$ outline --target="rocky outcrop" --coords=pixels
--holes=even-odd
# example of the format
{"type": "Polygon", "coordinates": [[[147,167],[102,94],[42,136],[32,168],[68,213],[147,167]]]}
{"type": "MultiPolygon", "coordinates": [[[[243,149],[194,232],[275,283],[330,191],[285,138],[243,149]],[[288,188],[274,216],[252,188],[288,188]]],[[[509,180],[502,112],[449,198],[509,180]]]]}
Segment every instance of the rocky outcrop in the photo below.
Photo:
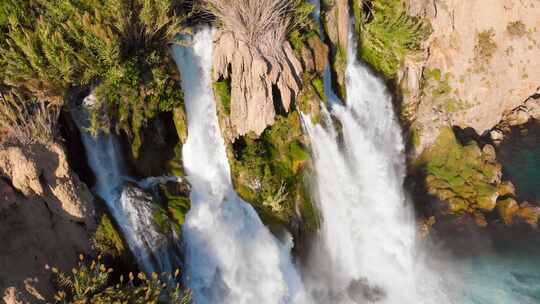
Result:
{"type": "MultiPolygon", "coordinates": [[[[426,18],[431,24],[433,33],[425,45],[425,53],[421,56],[407,59],[400,77],[404,93],[404,104],[409,113],[413,113],[409,118],[419,139],[416,148],[418,152],[433,142],[437,136],[440,126],[449,125],[472,128],[480,135],[491,129],[501,121],[506,114],[522,105],[537,89],[540,84],[540,56],[540,7],[536,0],[494,0],[487,3],[481,0],[462,1],[458,0],[439,1],[423,0],[408,0],[411,13],[426,18]]],[[[521,112],[513,117],[519,121],[525,120],[521,112]]]]}
{"type": "MultiPolygon", "coordinates": [[[[322,1],[326,3],[323,7],[322,21],[325,32],[330,42],[332,59],[332,64],[337,88],[337,92],[344,101],[346,96],[345,79],[345,72],[347,60],[348,45],[349,25],[350,16],[349,11],[349,0],[337,0],[335,1],[330,2],[322,1]]],[[[355,0],[355,5],[357,5],[355,0]]]]}
{"type": "Polygon", "coordinates": [[[276,113],[285,113],[289,111],[292,104],[297,97],[301,88],[301,78],[302,68],[289,43],[285,41],[279,45],[277,51],[267,52],[262,49],[252,47],[229,31],[217,31],[214,38],[213,69],[213,77],[215,82],[222,78],[231,80],[231,99],[229,121],[230,133],[225,135],[231,140],[251,132],[260,135],[266,128],[274,122],[276,113]]]}
{"type": "Polygon", "coordinates": [[[94,222],[93,196],[88,189],[71,170],[67,161],[66,155],[62,147],[57,144],[51,144],[47,146],[36,144],[29,147],[10,146],[0,149],[0,173],[10,180],[15,188],[27,197],[34,195],[43,197],[51,211],[70,220],[82,222],[93,228],[94,222]]]}
{"type": "Polygon", "coordinates": [[[50,279],[50,271],[46,268],[54,266],[67,271],[76,263],[78,253],[91,253],[90,236],[95,225],[93,197],[87,188],[69,168],[63,148],[56,144],[51,144],[47,146],[37,145],[26,147],[5,146],[0,148],[0,171],[4,179],[0,179],[0,244],[0,295],[6,303],[40,303],[50,299],[54,291],[50,279]]]}

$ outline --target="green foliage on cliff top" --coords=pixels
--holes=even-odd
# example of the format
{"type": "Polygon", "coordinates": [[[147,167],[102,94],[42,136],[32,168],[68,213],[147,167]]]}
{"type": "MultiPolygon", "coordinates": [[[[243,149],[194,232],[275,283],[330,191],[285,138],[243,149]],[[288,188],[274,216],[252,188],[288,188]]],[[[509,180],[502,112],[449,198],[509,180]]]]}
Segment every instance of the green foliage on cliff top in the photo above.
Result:
{"type": "Polygon", "coordinates": [[[140,127],[158,111],[167,111],[181,105],[182,95],[168,51],[168,45],[180,30],[183,19],[176,13],[181,0],[41,0],[22,5],[21,1],[8,0],[0,5],[0,29],[5,38],[0,45],[0,67],[2,71],[1,81],[6,85],[32,94],[39,100],[63,105],[66,98],[76,92],[93,87],[100,103],[95,106],[93,129],[107,129],[112,126],[127,133],[133,141],[133,153],[137,154],[140,143],[140,127]]]}
{"type": "Polygon", "coordinates": [[[388,78],[394,78],[399,67],[405,56],[411,52],[420,50],[422,42],[429,36],[430,30],[429,26],[420,18],[409,16],[403,0],[368,0],[363,2],[364,10],[368,13],[361,13],[358,8],[354,12],[357,21],[360,25],[355,28],[359,37],[359,56],[378,71],[388,78]]]}
{"type": "Polygon", "coordinates": [[[186,304],[190,303],[191,299],[191,294],[188,290],[183,288],[178,284],[164,284],[165,281],[179,281],[179,273],[178,269],[174,274],[168,274],[164,278],[160,278],[155,273],[148,277],[144,273],[140,273],[135,277],[131,272],[126,277],[122,276],[119,282],[113,282],[111,276],[113,269],[109,268],[98,259],[89,263],[85,262],[84,258],[81,256],[78,266],[72,270],[70,274],[66,274],[55,268],[52,269],[53,275],[58,288],[54,298],[57,303],[91,303],[95,304],[128,303],[138,304],[157,303],[186,304]]]}
{"type": "Polygon", "coordinates": [[[497,193],[497,185],[500,181],[500,166],[487,156],[486,152],[481,151],[477,143],[473,141],[464,146],[458,142],[451,128],[443,128],[436,141],[422,156],[426,164],[427,177],[426,182],[427,190],[440,199],[449,203],[451,213],[474,213],[478,211],[490,211],[494,207],[493,198],[497,193]]]}

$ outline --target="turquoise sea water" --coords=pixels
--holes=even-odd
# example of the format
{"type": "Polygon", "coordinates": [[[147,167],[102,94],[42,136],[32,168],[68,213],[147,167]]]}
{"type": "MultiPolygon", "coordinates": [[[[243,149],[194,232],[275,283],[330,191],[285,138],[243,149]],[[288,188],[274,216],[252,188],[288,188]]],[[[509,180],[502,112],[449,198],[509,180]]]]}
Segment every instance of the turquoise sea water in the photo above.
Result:
{"type": "Polygon", "coordinates": [[[472,258],[468,261],[470,272],[466,276],[465,300],[463,304],[527,304],[540,303],[540,256],[536,255],[532,255],[525,251],[520,252],[509,252],[499,253],[487,256],[480,256],[472,258]]]}
{"type": "Polygon", "coordinates": [[[503,164],[505,179],[509,179],[514,183],[518,190],[518,198],[521,200],[526,200],[534,202],[540,202],[540,122],[536,122],[527,125],[523,128],[516,128],[498,148],[497,153],[498,160],[503,164]]]}
{"type": "MultiPolygon", "coordinates": [[[[528,235],[526,240],[517,232],[512,236],[506,237],[504,241],[496,241],[488,254],[481,254],[464,260],[466,272],[465,279],[465,291],[464,304],[540,304],[540,230],[528,235]]],[[[540,123],[536,122],[528,125],[523,128],[516,128],[498,148],[498,160],[504,165],[504,179],[510,180],[515,184],[519,201],[540,202],[540,123]]]]}

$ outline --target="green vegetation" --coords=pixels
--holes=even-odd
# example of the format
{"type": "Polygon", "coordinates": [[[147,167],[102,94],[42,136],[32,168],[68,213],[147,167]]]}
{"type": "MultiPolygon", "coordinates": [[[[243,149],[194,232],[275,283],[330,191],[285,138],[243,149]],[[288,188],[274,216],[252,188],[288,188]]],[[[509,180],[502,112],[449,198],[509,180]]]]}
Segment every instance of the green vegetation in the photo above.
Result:
{"type": "Polygon", "coordinates": [[[497,46],[494,40],[495,33],[493,29],[489,29],[481,32],[477,34],[476,39],[476,43],[474,48],[475,60],[477,67],[478,71],[485,71],[487,65],[497,50],[497,46]]]}
{"type": "Polygon", "coordinates": [[[410,53],[421,49],[421,44],[430,35],[430,27],[421,19],[407,15],[408,13],[403,0],[368,0],[363,3],[365,13],[361,14],[359,8],[353,11],[356,18],[356,22],[361,25],[356,28],[359,39],[359,56],[374,68],[388,78],[394,78],[399,67],[404,58],[410,53]]]}
{"type": "MultiPolygon", "coordinates": [[[[237,140],[234,145],[234,158],[232,162],[232,168],[233,178],[237,191],[242,198],[254,204],[259,213],[265,222],[271,225],[289,225],[295,214],[295,206],[300,206],[301,210],[312,210],[311,202],[304,190],[304,169],[311,158],[303,143],[303,137],[301,123],[298,112],[292,112],[286,117],[278,117],[274,125],[265,131],[259,139],[249,135],[237,140]]],[[[309,218],[305,219],[306,227],[317,227],[316,218],[313,211],[309,218]]],[[[307,214],[302,214],[305,218],[307,214]]]]}
{"type": "Polygon", "coordinates": [[[169,56],[167,44],[180,32],[183,19],[177,13],[181,0],[43,0],[32,2],[10,0],[3,2],[0,8],[0,27],[4,38],[0,44],[0,60],[2,91],[13,90],[32,96],[40,102],[63,105],[68,97],[92,89],[99,103],[94,105],[93,131],[114,129],[126,133],[132,143],[132,152],[136,157],[141,144],[141,127],[159,111],[169,111],[182,106],[182,93],[177,80],[176,71],[169,56]]]}
{"type": "MultiPolygon", "coordinates": [[[[55,268],[51,269],[58,287],[55,299],[58,303],[83,303],[102,304],[119,303],[146,304],[153,303],[188,304],[191,300],[191,295],[189,291],[182,289],[179,284],[169,283],[165,283],[154,273],[149,277],[140,272],[136,277],[130,272],[126,279],[121,275],[119,282],[113,282],[111,275],[114,269],[105,267],[100,258],[87,264],[81,255],[78,266],[72,270],[71,274],[66,274],[55,268]]],[[[179,273],[178,269],[174,275],[170,274],[164,278],[166,282],[173,282],[179,280],[179,273]]]]}
{"type": "Polygon", "coordinates": [[[431,100],[433,106],[448,114],[458,113],[460,110],[464,110],[470,107],[469,103],[460,99],[456,98],[453,89],[450,84],[453,78],[452,73],[444,73],[439,69],[426,69],[423,73],[421,82],[422,96],[431,100]]]}
{"type": "Polygon", "coordinates": [[[231,108],[231,89],[230,80],[221,80],[214,83],[214,93],[217,97],[218,99],[221,103],[224,111],[226,115],[230,115],[231,108]]]}
{"type": "Polygon", "coordinates": [[[495,206],[495,201],[497,197],[497,185],[500,181],[501,167],[495,161],[489,150],[482,151],[474,140],[463,147],[457,140],[451,128],[443,128],[434,145],[433,145],[421,156],[426,166],[426,184],[428,192],[449,204],[449,212],[453,214],[487,212],[491,211],[495,206]]]}
{"type": "Polygon", "coordinates": [[[171,189],[162,184],[160,187],[160,192],[165,199],[167,204],[167,209],[169,213],[175,224],[179,227],[183,224],[185,219],[185,215],[189,210],[191,205],[189,197],[189,190],[179,191],[175,191],[175,189],[171,189]]]}
{"type": "Polygon", "coordinates": [[[110,219],[107,215],[102,215],[98,227],[91,240],[94,247],[101,254],[110,256],[115,258],[120,257],[125,253],[125,248],[123,240],[120,234],[110,219]]]}
{"type": "Polygon", "coordinates": [[[525,24],[521,21],[513,21],[515,22],[510,22],[507,26],[507,31],[511,36],[520,38],[521,37],[525,36],[527,34],[527,30],[525,24]]]}

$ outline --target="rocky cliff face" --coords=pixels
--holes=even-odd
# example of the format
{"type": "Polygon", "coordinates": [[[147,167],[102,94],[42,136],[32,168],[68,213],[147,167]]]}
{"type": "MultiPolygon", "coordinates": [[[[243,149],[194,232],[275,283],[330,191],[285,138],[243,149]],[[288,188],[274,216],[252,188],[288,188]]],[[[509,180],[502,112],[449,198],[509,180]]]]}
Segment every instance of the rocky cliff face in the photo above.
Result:
{"type": "Polygon", "coordinates": [[[251,132],[260,135],[268,126],[273,124],[277,112],[287,113],[300,92],[302,68],[289,43],[285,41],[279,46],[277,50],[267,51],[261,48],[252,47],[229,31],[220,31],[215,34],[214,46],[213,75],[214,81],[218,81],[220,78],[229,79],[231,83],[230,112],[228,124],[229,125],[227,137],[233,139],[251,132]]]}
{"type": "Polygon", "coordinates": [[[90,234],[95,226],[94,198],[88,189],[70,169],[63,148],[56,143],[45,146],[36,144],[28,147],[5,146],[0,149],[0,172],[3,178],[0,182],[0,194],[2,198],[0,205],[0,285],[0,294],[7,303],[38,303],[50,298],[53,291],[50,279],[50,272],[45,266],[54,266],[68,271],[76,262],[78,253],[91,253],[90,234]]]}
{"type": "Polygon", "coordinates": [[[463,1],[459,0],[433,1],[429,0],[409,0],[410,12],[427,19],[432,27],[432,34],[425,44],[425,53],[407,59],[400,77],[404,93],[404,105],[407,116],[418,136],[416,150],[420,151],[434,141],[441,126],[450,125],[474,129],[478,134],[482,134],[494,127],[514,109],[518,108],[531,96],[537,93],[540,83],[540,4],[533,0],[495,0],[487,2],[480,0],[463,1]]]}

